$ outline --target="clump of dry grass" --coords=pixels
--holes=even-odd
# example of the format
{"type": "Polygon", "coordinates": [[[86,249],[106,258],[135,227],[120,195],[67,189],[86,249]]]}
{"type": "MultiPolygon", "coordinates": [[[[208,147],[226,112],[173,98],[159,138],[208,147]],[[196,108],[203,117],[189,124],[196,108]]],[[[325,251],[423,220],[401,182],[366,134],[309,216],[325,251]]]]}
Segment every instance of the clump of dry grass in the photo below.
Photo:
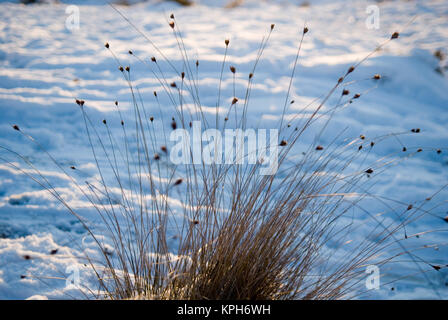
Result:
{"type": "MultiPolygon", "coordinates": [[[[192,120],[200,121],[203,129],[246,128],[250,96],[257,65],[274,29],[273,24],[261,43],[254,66],[247,78],[247,84],[243,97],[237,97],[235,89],[225,117],[220,113],[221,87],[229,41],[225,40],[225,52],[222,65],[214,121],[210,121],[202,110],[198,87],[199,61],[191,63],[173,14],[169,23],[183,58],[184,66],[182,71],[176,69],[150,39],[145,37],[177,76],[175,80],[167,78],[156,57],[142,59],[130,50],[130,55],[149,69],[172,104],[174,117],[165,119],[161,110],[159,118],[147,110],[132,79],[132,69],[121,62],[109,44],[104,45],[112,54],[132,96],[133,122],[126,122],[120,111],[119,102],[115,102],[121,125],[121,133],[112,131],[107,120],[102,120],[102,130],[91,120],[86,111],[88,101],[77,99],[98,173],[98,180],[83,185],[48,153],[44,151],[90,202],[103,222],[104,234],[114,248],[112,256],[101,238],[74,208],[70,207],[54,186],[25,157],[15,154],[33,168],[36,174],[30,176],[66,206],[69,211],[81,221],[98,246],[102,255],[101,261],[88,257],[100,285],[101,296],[114,299],[333,299],[354,297],[364,290],[365,268],[372,263],[380,267],[399,256],[411,254],[402,244],[407,225],[426,213],[422,206],[414,207],[404,204],[392,222],[365,210],[361,203],[368,198],[383,200],[369,192],[374,176],[400,160],[392,154],[366,166],[362,160],[363,152],[390,136],[397,137],[400,133],[369,139],[364,136],[350,140],[336,138],[328,145],[312,144],[300,158],[294,148],[301,137],[327,115],[321,134],[335,112],[346,107],[361,97],[362,93],[351,94],[347,87],[347,80],[363,60],[346,71],[323,98],[314,102],[314,109],[307,117],[284,120],[290,104],[290,92],[303,42],[309,28],[302,29],[278,128],[281,139],[279,143],[278,170],[274,175],[259,175],[258,170],[263,164],[195,164],[175,165],[169,162],[168,128],[191,130],[192,120]],[[365,222],[356,226],[347,216],[354,209],[365,216],[365,222]],[[331,97],[339,93],[338,103],[326,111],[321,110],[331,97]],[[364,239],[352,241],[351,236],[357,228],[366,230],[364,239]],[[183,109],[189,98],[195,112],[183,109]],[[156,127],[156,122],[162,123],[162,130],[156,127]],[[390,248],[402,248],[388,254],[390,248]]],[[[372,53],[400,35],[396,32],[372,53]]],[[[230,71],[235,85],[236,66],[229,66],[230,71]]],[[[15,125],[15,130],[39,144],[15,125]]],[[[154,92],[155,101],[160,107],[159,94],[154,92]]],[[[374,75],[373,80],[379,80],[382,76],[374,75]]],[[[409,156],[419,151],[411,149],[409,156]]],[[[72,172],[79,171],[72,165],[72,172]]]]}

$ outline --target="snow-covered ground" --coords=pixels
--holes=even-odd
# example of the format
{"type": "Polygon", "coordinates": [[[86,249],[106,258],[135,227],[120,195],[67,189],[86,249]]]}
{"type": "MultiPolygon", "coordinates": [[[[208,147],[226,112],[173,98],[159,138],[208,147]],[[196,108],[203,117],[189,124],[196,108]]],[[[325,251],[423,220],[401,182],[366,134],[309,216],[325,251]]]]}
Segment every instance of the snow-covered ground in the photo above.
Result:
{"type": "MultiPolygon", "coordinates": [[[[230,0],[197,1],[192,7],[181,7],[174,3],[154,0],[118,8],[140,29],[144,30],[174,64],[181,65],[182,58],[166,21],[171,12],[175,14],[191,59],[199,59],[201,103],[205,106],[214,107],[225,39],[231,40],[226,64],[237,67],[237,96],[241,96],[261,39],[275,22],[275,28],[255,75],[249,116],[253,124],[271,126],[279,119],[300,32],[305,23],[310,30],[304,41],[292,93],[295,103],[290,110],[291,115],[312,100],[325,94],[349,66],[360,60],[395,31],[400,31],[400,37],[361,65],[352,76],[357,82],[348,87],[351,92],[366,92],[356,103],[336,114],[327,132],[334,134],[347,127],[346,135],[371,137],[418,128],[422,132],[384,141],[367,156],[371,159],[402,149],[403,143],[411,152],[421,147],[424,151],[402,162],[380,178],[376,193],[408,203],[416,203],[436,192],[448,182],[448,78],[445,60],[440,61],[433,55],[438,49],[448,55],[448,0],[408,1],[293,1],[246,1],[233,9],[223,8],[230,0]],[[378,9],[378,28],[368,27],[372,11],[378,9]],[[376,73],[383,75],[381,81],[375,82],[369,79],[376,73]]],[[[0,0],[0,144],[18,151],[58,183],[59,190],[71,205],[85,209],[86,217],[90,214],[85,201],[73,188],[69,180],[31,143],[10,127],[15,123],[32,135],[66,167],[76,165],[88,178],[95,170],[79,111],[74,102],[74,96],[86,100],[91,118],[99,120],[113,116],[115,99],[123,109],[130,104],[130,93],[117,68],[116,62],[103,45],[107,41],[124,65],[130,65],[147,107],[157,109],[151,92],[160,89],[156,79],[128,54],[128,49],[146,59],[159,53],[104,1],[61,1],[57,4],[23,5],[0,0]],[[79,11],[79,29],[70,29],[70,16],[74,11],[65,12],[69,4],[76,4],[79,11]]],[[[83,266],[84,251],[94,253],[95,247],[78,221],[54,199],[28,178],[0,161],[0,299],[53,298],[82,297],[77,290],[66,285],[67,276],[73,275],[73,266],[80,266],[81,281],[89,282],[89,270],[83,266]]],[[[393,284],[387,284],[370,296],[374,298],[448,298],[448,274],[445,268],[437,271],[426,263],[408,262],[389,272],[396,277],[416,273],[393,284]]],[[[418,255],[435,265],[447,264],[447,224],[443,219],[447,214],[447,190],[435,196],[433,213],[410,227],[410,234],[432,229],[441,231],[423,235],[417,241],[430,246],[418,255]]],[[[223,83],[222,99],[232,99],[232,78],[227,65],[223,83]]],[[[332,135],[322,138],[324,142],[333,139],[332,135]]]]}

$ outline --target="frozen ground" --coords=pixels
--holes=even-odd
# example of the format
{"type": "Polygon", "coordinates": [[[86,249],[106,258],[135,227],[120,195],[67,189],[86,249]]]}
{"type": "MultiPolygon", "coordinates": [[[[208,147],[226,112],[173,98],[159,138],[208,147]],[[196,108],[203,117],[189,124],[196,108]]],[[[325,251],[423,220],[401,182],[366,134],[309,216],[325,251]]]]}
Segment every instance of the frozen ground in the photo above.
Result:
{"type": "MultiPolygon", "coordinates": [[[[448,79],[443,70],[444,64],[433,55],[437,49],[448,50],[448,1],[309,1],[309,6],[298,6],[303,1],[244,1],[243,5],[233,9],[222,8],[227,1],[201,1],[199,5],[186,8],[156,0],[118,8],[147,34],[177,66],[182,61],[167,23],[167,16],[174,11],[192,58],[200,60],[200,83],[202,104],[214,107],[224,39],[230,38],[228,63],[237,66],[241,95],[261,38],[267,33],[271,22],[276,26],[257,71],[250,110],[254,125],[272,125],[279,115],[298,38],[298,32],[305,23],[311,29],[305,40],[292,96],[296,101],[292,114],[309,101],[327,92],[339,76],[397,30],[401,32],[401,36],[358,68],[352,79],[361,80],[350,87],[351,92],[363,92],[377,84],[368,79],[377,72],[383,76],[377,88],[364,95],[356,104],[336,114],[328,132],[336,133],[348,126],[347,135],[356,136],[362,134],[371,137],[391,132],[407,131],[412,128],[421,128],[421,133],[400,138],[411,152],[422,146],[424,151],[388,171],[380,178],[377,193],[398,199],[404,203],[416,203],[435,192],[448,182],[448,79]],[[379,7],[379,29],[366,28],[366,9],[371,4],[379,7]]],[[[149,109],[155,108],[152,92],[159,89],[157,81],[126,53],[129,49],[146,58],[157,55],[149,44],[103,1],[63,1],[59,4],[25,6],[0,0],[0,145],[15,148],[58,182],[59,190],[74,207],[82,208],[89,217],[88,206],[63,175],[51,165],[38,149],[11,129],[11,124],[17,124],[31,134],[65,166],[76,165],[87,177],[95,173],[80,114],[73,102],[75,96],[86,100],[92,118],[99,120],[109,116],[114,109],[113,101],[119,100],[124,108],[130,100],[129,91],[104,43],[109,42],[123,64],[132,66],[141,92],[149,109]],[[80,11],[80,29],[71,31],[66,27],[67,3],[76,3],[80,11]]],[[[78,222],[55,200],[22,174],[0,162],[0,299],[8,299],[81,297],[78,291],[65,285],[74,265],[83,265],[83,251],[95,248],[78,222]]],[[[414,263],[401,264],[390,273],[396,277],[414,273],[418,274],[389,285],[372,294],[372,298],[448,298],[448,275],[445,269],[436,271],[423,261],[418,269],[414,263]]],[[[443,231],[421,236],[418,241],[428,245],[437,244],[418,254],[433,264],[447,264],[446,235],[447,191],[442,191],[434,200],[441,205],[434,208],[431,215],[412,227],[409,234],[436,228],[443,231]]],[[[390,139],[370,151],[369,159],[401,149],[401,145],[396,139],[390,139]]],[[[223,98],[232,99],[232,76],[227,72],[224,77],[223,98]]],[[[80,269],[82,281],[88,282],[88,270],[80,269]]]]}

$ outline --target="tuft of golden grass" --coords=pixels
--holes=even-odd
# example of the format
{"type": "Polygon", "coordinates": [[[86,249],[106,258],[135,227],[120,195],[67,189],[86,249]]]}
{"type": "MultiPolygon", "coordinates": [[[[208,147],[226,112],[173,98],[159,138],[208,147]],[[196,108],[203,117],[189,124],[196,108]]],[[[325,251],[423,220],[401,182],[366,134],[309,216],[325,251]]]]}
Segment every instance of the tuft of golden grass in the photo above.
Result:
{"type": "MultiPolygon", "coordinates": [[[[42,148],[45,153],[82,193],[101,217],[105,235],[112,244],[114,255],[110,254],[101,238],[27,158],[15,153],[38,174],[30,176],[64,205],[80,221],[97,244],[102,256],[101,260],[87,257],[100,285],[101,296],[113,299],[333,299],[355,297],[363,291],[365,267],[370,264],[383,266],[398,256],[410,254],[405,248],[392,255],[385,254],[390,247],[401,245],[401,235],[407,224],[422,216],[423,209],[404,204],[396,222],[387,223],[364,209],[361,204],[366,198],[381,199],[369,192],[369,179],[398,161],[389,155],[368,166],[356,166],[362,155],[362,147],[369,148],[389,136],[396,138],[399,133],[368,139],[364,136],[326,145],[312,144],[302,157],[295,157],[297,141],[325,116],[329,116],[321,128],[322,132],[334,113],[362,96],[358,93],[348,99],[347,79],[359,64],[350,67],[321,100],[316,100],[313,111],[304,118],[299,114],[284,126],[284,118],[290,104],[290,92],[307,27],[302,29],[278,130],[282,139],[279,143],[278,171],[272,175],[258,175],[261,161],[254,165],[202,164],[174,165],[168,161],[169,148],[165,127],[190,129],[192,121],[199,120],[204,130],[212,127],[200,104],[198,81],[198,61],[191,64],[175,19],[171,14],[169,24],[183,58],[185,68],[180,73],[149,38],[145,37],[179,78],[177,83],[166,77],[156,58],[142,59],[133,50],[128,53],[152,72],[172,104],[175,116],[167,120],[160,111],[160,120],[149,114],[132,79],[131,67],[123,67],[109,43],[104,46],[112,54],[132,96],[133,119],[128,126],[115,100],[115,106],[120,119],[121,134],[111,131],[109,121],[103,120],[103,136],[87,113],[88,101],[77,99],[99,178],[96,182],[83,185],[42,148]],[[345,217],[352,209],[365,214],[368,218],[362,225],[355,227],[345,217]],[[370,226],[363,239],[353,242],[350,238],[355,229],[370,226]],[[341,93],[335,106],[324,113],[321,109],[339,89],[341,93]],[[188,98],[183,90],[188,92],[195,111],[187,113],[184,107],[188,98]],[[168,244],[174,240],[178,243],[174,251],[168,244]],[[155,127],[158,120],[162,125],[162,132],[155,127]],[[176,212],[176,206],[180,206],[182,212],[176,212]]],[[[247,113],[256,68],[274,28],[273,24],[260,45],[255,64],[249,75],[241,107],[235,91],[236,67],[228,66],[234,83],[232,100],[225,117],[219,113],[222,78],[229,41],[225,41],[225,53],[220,75],[214,128],[247,128],[247,113]],[[234,121],[230,119],[230,112],[236,113],[234,121]]],[[[395,33],[372,53],[399,36],[395,33]]],[[[36,141],[14,125],[16,130],[41,147],[36,141]]],[[[160,109],[159,95],[154,90],[154,98],[160,109]]],[[[372,79],[380,80],[382,76],[375,74],[372,79]]]]}

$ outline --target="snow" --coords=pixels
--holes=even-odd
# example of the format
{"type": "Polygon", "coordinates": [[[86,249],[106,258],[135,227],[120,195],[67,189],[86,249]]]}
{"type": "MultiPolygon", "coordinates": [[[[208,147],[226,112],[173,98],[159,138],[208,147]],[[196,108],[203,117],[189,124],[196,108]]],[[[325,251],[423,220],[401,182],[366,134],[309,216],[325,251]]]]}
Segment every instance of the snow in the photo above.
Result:
{"type": "MultiPolygon", "coordinates": [[[[191,8],[156,0],[118,7],[137,27],[143,29],[176,66],[181,66],[182,58],[167,23],[170,12],[175,14],[191,59],[199,59],[201,103],[208,108],[214,108],[225,39],[230,39],[226,71],[231,64],[237,68],[237,96],[241,97],[261,39],[275,22],[275,28],[255,74],[249,111],[254,125],[274,126],[278,121],[301,28],[306,24],[310,30],[304,41],[291,97],[296,101],[285,117],[291,117],[310,101],[325,94],[348,68],[361,59],[395,31],[400,31],[400,38],[393,41],[358,68],[350,80],[358,80],[349,87],[350,91],[364,93],[357,102],[336,114],[321,143],[329,142],[334,135],[347,127],[346,135],[355,137],[363,134],[368,137],[420,128],[422,133],[400,136],[400,140],[411,152],[422,146],[423,152],[402,161],[377,179],[376,193],[399,200],[404,204],[415,203],[435,193],[448,182],[448,83],[447,76],[434,70],[444,64],[433,55],[437,49],[448,50],[448,1],[309,1],[310,6],[300,6],[301,1],[244,1],[242,5],[233,9],[222,8],[229,0],[197,1],[191,8]],[[366,7],[376,4],[380,10],[380,29],[368,29],[366,7]],[[375,82],[370,79],[376,72],[382,75],[381,81],[375,82]],[[434,152],[440,147],[442,154],[434,152]]],[[[90,117],[99,122],[104,118],[116,120],[114,101],[118,100],[123,111],[130,106],[130,94],[113,58],[103,45],[107,41],[122,63],[131,66],[135,80],[149,110],[158,110],[151,93],[162,90],[156,79],[137,61],[128,55],[128,50],[146,59],[160,54],[104,1],[88,0],[24,6],[15,1],[0,1],[0,144],[18,151],[50,177],[66,200],[95,222],[87,202],[69,180],[43,156],[39,148],[10,128],[14,123],[23,128],[66,167],[76,165],[83,179],[94,180],[96,172],[79,111],[73,101],[76,96],[86,101],[90,117]],[[80,12],[80,29],[71,31],[66,28],[67,4],[76,4],[80,12]]],[[[93,283],[82,256],[87,249],[94,256],[95,245],[89,241],[80,223],[51,196],[34,183],[21,171],[0,162],[0,299],[84,298],[78,289],[67,287],[66,280],[73,266],[80,267],[81,282],[86,286],[93,283]]],[[[416,273],[416,275],[389,285],[373,294],[374,298],[398,299],[419,298],[448,298],[448,273],[443,269],[438,272],[423,264],[426,277],[410,262],[385,270],[393,276],[416,273]]],[[[431,229],[446,230],[447,225],[441,218],[447,215],[447,193],[444,189],[435,199],[433,213],[408,230],[409,234],[431,229]]],[[[446,231],[422,235],[416,242],[441,245],[425,249],[420,255],[434,263],[447,263],[446,231]]],[[[380,143],[365,157],[370,161],[403,148],[397,140],[389,139],[380,143]]],[[[228,71],[223,78],[222,98],[232,101],[232,76],[228,71]]],[[[111,121],[112,130],[119,128],[118,121],[111,121]]],[[[27,167],[15,162],[21,170],[27,167]]],[[[356,237],[363,237],[360,228],[356,237]]]]}

